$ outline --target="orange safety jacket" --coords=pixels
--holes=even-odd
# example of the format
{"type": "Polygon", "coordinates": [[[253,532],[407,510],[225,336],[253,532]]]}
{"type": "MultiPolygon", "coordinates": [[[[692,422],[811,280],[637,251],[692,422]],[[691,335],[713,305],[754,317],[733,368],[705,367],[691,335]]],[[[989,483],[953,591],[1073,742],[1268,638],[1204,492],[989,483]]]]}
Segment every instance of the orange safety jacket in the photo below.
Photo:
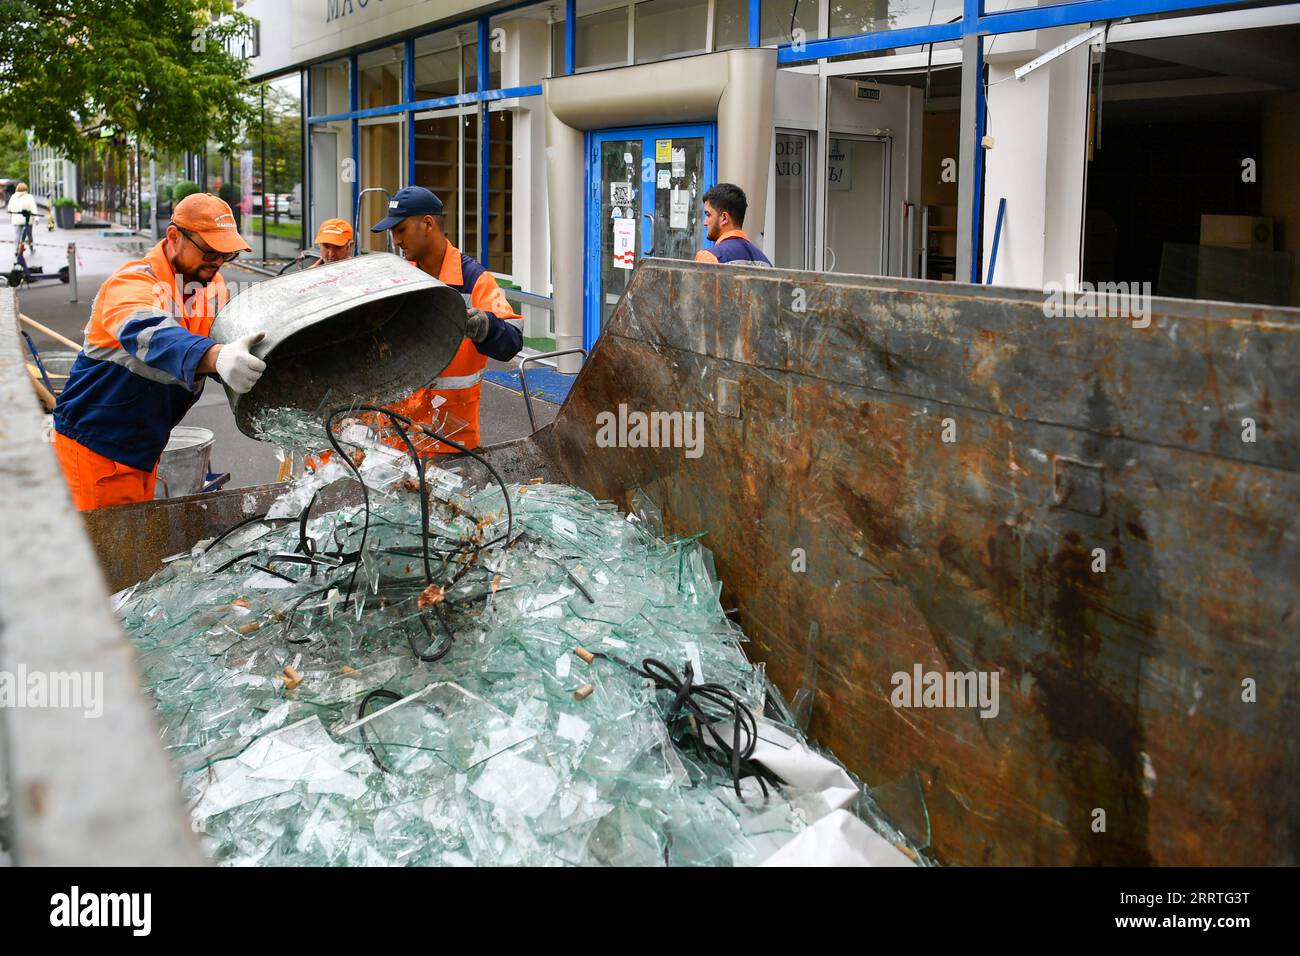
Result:
{"type": "MultiPolygon", "coordinates": [[[[512,359],[522,349],[522,317],[515,313],[493,276],[475,260],[449,243],[437,279],[471,298],[471,306],[485,311],[498,318],[481,344],[465,338],[449,365],[428,386],[417,390],[405,399],[390,406],[393,410],[416,421],[432,425],[460,444],[472,449],[480,445],[479,406],[483,375],[489,357],[502,361],[512,359]],[[455,419],[467,424],[457,431],[455,419]]],[[[425,453],[455,453],[458,449],[436,441],[425,453]]],[[[392,444],[405,450],[399,439],[392,444]]]]}
{"type": "Polygon", "coordinates": [[[182,285],[184,278],[176,275],[159,241],[143,258],[126,263],[104,281],[94,299],[81,353],[74,363],[53,414],[56,431],[100,456],[147,473],[154,469],[173,429],[197,399],[204,383],[196,368],[204,355],[215,343],[208,335],[217,311],[229,298],[225,282],[219,273],[204,287],[182,285]]]}

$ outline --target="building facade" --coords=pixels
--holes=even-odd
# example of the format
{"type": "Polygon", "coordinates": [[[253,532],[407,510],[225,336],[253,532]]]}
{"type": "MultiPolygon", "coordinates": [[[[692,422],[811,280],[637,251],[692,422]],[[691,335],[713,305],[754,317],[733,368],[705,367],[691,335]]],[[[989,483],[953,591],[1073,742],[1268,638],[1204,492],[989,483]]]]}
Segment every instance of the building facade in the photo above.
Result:
{"type": "Polygon", "coordinates": [[[590,348],[640,256],[688,257],[705,244],[699,199],[714,181],[736,181],[750,197],[746,230],[780,267],[1046,288],[1122,282],[1160,294],[1299,305],[1300,208],[1292,149],[1300,135],[1300,3],[1187,0],[1091,0],[1039,5],[1017,0],[567,0],[486,4],[462,0],[247,0],[240,9],[259,21],[259,43],[249,65],[264,105],[264,128],[234,157],[209,157],[204,166],[237,186],[249,241],[272,257],[293,255],[326,217],[357,219],[366,250],[387,249],[387,237],[368,234],[391,192],[409,183],[427,186],[444,199],[450,238],[522,293],[528,345],[590,348]]]}

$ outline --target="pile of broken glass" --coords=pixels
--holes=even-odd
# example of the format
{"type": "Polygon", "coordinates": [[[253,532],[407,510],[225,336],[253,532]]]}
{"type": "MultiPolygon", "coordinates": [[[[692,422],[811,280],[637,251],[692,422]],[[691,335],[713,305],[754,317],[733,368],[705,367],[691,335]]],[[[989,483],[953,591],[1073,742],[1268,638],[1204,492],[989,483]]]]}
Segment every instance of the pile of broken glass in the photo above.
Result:
{"type": "MultiPolygon", "coordinates": [[[[115,596],[115,608],[131,638],[206,852],[223,865],[736,865],[801,862],[925,863],[920,845],[887,822],[868,793],[833,759],[809,745],[762,668],[745,658],[743,631],[724,614],[713,560],[698,536],[666,540],[649,500],[631,516],[575,487],[541,481],[476,483],[430,459],[424,474],[382,420],[357,416],[329,422],[341,450],[289,485],[268,511],[169,559],[159,573],[115,596]],[[320,492],[330,486],[354,492],[339,508],[323,507],[320,492]]],[[[262,437],[286,448],[328,448],[323,421],[280,409],[260,421],[262,437]]]]}

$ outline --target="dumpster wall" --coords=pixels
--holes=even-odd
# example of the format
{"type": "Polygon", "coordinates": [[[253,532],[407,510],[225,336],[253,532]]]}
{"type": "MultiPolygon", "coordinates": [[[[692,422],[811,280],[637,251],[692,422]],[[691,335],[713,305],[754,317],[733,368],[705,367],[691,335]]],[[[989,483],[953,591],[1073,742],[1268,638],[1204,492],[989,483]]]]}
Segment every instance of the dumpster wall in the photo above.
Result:
{"type": "Polygon", "coordinates": [[[21,705],[0,706],[0,751],[10,794],[15,863],[30,865],[178,865],[202,861],[182,803],[177,778],[163,750],[153,710],[141,691],[133,653],[111,612],[101,573],[57,464],[27,371],[17,326],[16,290],[0,287],[0,509],[5,531],[0,537],[0,675],[23,699],[21,705]],[[44,682],[44,700],[27,692],[44,682]],[[50,706],[73,698],[80,698],[77,706],[50,706]],[[72,697],[73,681],[59,675],[82,676],[72,697]]]}
{"type": "Polygon", "coordinates": [[[785,696],[816,685],[811,732],[873,786],[918,770],[923,782],[939,860],[964,864],[1291,864],[1296,863],[1300,631],[1296,626],[1300,426],[1300,311],[1157,299],[1144,329],[1122,319],[1047,318],[1041,294],[943,283],[818,275],[654,260],[642,265],[554,425],[538,435],[571,481],[624,504],[639,485],[663,508],[669,530],[707,533],[730,604],[785,696]],[[704,412],[705,438],[700,458],[676,448],[601,448],[597,415],[627,410],[704,412]],[[1000,708],[988,718],[972,707],[895,707],[895,676],[923,671],[999,674],[1000,708]],[[1245,418],[1254,420],[1254,441],[1242,441],[1245,418]]]}

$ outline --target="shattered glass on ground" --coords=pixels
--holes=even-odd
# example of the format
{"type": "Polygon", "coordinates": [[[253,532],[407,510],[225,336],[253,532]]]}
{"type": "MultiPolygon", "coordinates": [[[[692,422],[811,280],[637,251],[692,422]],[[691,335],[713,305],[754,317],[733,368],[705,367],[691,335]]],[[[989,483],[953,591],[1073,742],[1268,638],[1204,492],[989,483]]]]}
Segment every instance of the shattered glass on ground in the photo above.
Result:
{"type": "MultiPolygon", "coordinates": [[[[227,865],[746,865],[760,863],[831,812],[846,807],[913,861],[918,849],[881,817],[870,798],[840,765],[809,747],[764,672],[744,656],[745,635],[723,614],[711,555],[698,536],[674,540],[577,488],[550,483],[506,484],[510,508],[496,482],[477,488],[431,458],[426,477],[429,570],[422,545],[421,487],[413,461],[360,415],[334,426],[365,482],[370,504],[327,511],[315,502],[323,487],[355,475],[337,454],[289,487],[266,514],[172,559],[155,576],[115,596],[115,608],[133,642],[198,831],[212,860],[227,865]],[[752,759],[737,772],[715,742],[735,739],[735,719],[705,704],[703,721],[639,671],[648,658],[699,684],[717,685],[751,711],[768,784],[755,777],[752,759]]],[[[280,410],[261,423],[264,436],[282,446],[314,451],[328,446],[322,421],[280,410]]]]}

